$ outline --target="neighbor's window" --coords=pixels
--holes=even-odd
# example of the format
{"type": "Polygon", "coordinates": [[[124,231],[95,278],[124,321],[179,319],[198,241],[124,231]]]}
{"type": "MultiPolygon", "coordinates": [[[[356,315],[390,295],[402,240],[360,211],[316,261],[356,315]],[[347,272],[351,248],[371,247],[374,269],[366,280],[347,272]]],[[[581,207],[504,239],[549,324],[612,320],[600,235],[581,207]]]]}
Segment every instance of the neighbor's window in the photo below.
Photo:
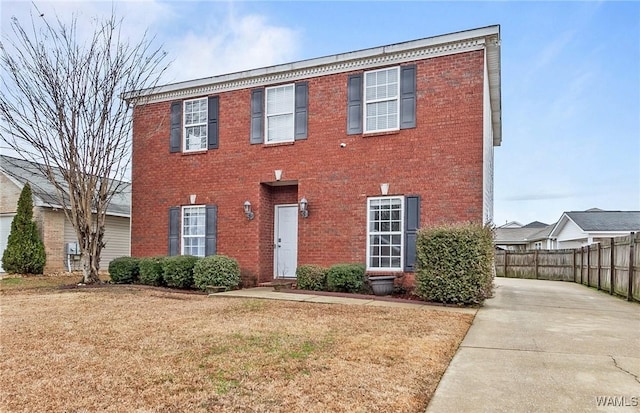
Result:
{"type": "Polygon", "coordinates": [[[206,217],[206,206],[190,206],[188,207],[183,207],[182,222],[182,255],[191,255],[201,257],[205,257],[205,239],[206,217]]]}
{"type": "Polygon", "coordinates": [[[376,197],[368,199],[367,240],[367,270],[402,270],[403,254],[403,217],[404,197],[376,197]]]}
{"type": "Polygon", "coordinates": [[[265,143],[290,142],[294,141],[294,117],[295,101],[294,84],[266,88],[266,132],[265,143]]]}
{"type": "Polygon", "coordinates": [[[364,132],[395,130],[399,129],[399,67],[391,68],[365,72],[365,103],[364,108],[365,128],[364,132]]]}
{"type": "Polygon", "coordinates": [[[208,111],[207,98],[199,98],[201,99],[188,100],[184,102],[184,146],[183,144],[184,151],[207,150],[207,113],[208,111]]]}

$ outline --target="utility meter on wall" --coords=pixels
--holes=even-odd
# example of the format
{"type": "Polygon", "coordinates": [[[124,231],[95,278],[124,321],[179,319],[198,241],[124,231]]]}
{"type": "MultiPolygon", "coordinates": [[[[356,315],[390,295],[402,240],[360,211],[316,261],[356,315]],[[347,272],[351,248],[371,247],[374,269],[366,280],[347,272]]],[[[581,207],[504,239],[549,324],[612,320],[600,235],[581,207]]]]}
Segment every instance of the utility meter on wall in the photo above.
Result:
{"type": "Polygon", "coordinates": [[[66,243],[66,253],[69,255],[79,255],[79,247],[77,242],[66,243]]]}

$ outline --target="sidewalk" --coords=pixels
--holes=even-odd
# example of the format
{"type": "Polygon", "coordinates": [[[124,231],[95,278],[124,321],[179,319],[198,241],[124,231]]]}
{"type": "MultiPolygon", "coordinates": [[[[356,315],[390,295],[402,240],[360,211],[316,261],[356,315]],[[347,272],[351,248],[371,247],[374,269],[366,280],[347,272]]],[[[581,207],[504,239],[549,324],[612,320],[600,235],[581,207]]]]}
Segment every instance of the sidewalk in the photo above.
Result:
{"type": "Polygon", "coordinates": [[[628,302],[577,284],[565,282],[496,278],[496,296],[486,302],[486,306],[479,310],[469,331],[443,377],[427,409],[427,413],[482,412],[584,412],[606,411],[619,413],[640,411],[640,304],[628,302]]]}
{"type": "Polygon", "coordinates": [[[304,302],[335,304],[341,304],[406,308],[421,308],[428,310],[446,311],[473,314],[477,313],[477,309],[469,308],[447,307],[448,306],[431,305],[421,302],[414,303],[401,300],[394,301],[380,297],[370,296],[358,296],[358,298],[346,297],[310,292],[277,292],[271,287],[258,287],[246,289],[236,290],[219,293],[211,294],[211,296],[220,297],[235,297],[282,300],[304,302]]]}

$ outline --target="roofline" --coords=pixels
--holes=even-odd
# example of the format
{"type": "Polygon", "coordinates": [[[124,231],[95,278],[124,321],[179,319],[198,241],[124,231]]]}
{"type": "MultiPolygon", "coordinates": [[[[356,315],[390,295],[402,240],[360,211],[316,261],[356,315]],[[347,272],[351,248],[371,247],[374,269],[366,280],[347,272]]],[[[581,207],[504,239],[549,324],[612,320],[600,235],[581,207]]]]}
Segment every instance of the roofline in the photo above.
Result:
{"type": "Polygon", "coordinates": [[[500,25],[493,25],[484,27],[355,51],[232,73],[163,85],[137,91],[126,91],[121,98],[136,104],[136,98],[142,98],[142,104],[172,100],[178,100],[230,91],[264,86],[277,83],[291,82],[307,78],[367,69],[384,65],[398,64],[430,58],[483,49],[486,51],[485,60],[487,68],[494,140],[494,146],[499,146],[502,139],[501,103],[500,42],[500,25]]]}
{"type": "MultiPolygon", "coordinates": [[[[34,199],[34,206],[36,207],[58,209],[70,209],[70,207],[66,208],[60,205],[45,202],[39,197],[35,193],[31,193],[34,199]]],[[[4,169],[0,168],[1,172],[5,176],[14,184],[21,190],[24,188],[24,184],[14,178],[11,174],[7,173],[4,169]]],[[[105,215],[109,216],[124,217],[130,218],[131,213],[128,214],[116,213],[105,211],[105,215]]]]}
{"type": "MultiPolygon", "coordinates": [[[[66,208],[63,206],[57,204],[47,203],[32,190],[32,196],[34,199],[34,207],[41,207],[57,209],[70,209],[70,207],[66,208]]],[[[24,188],[24,184],[19,180],[12,174],[7,171],[0,162],[0,172],[15,185],[21,190],[24,188]]],[[[105,211],[105,215],[109,216],[126,217],[130,218],[131,214],[131,207],[129,204],[129,214],[116,213],[105,211]]],[[[16,158],[9,156],[4,155],[0,155],[0,157],[6,157],[29,163],[35,163],[20,158],[16,158]]],[[[120,183],[124,183],[131,186],[131,182],[123,181],[117,181],[120,183]]],[[[28,181],[25,177],[25,181],[29,182],[28,181]]]]}
{"type": "MultiPolygon", "coordinates": [[[[560,225],[564,218],[566,218],[567,222],[569,221],[573,222],[576,226],[585,236],[594,235],[604,235],[618,233],[623,233],[640,232],[640,228],[633,230],[602,230],[592,231],[586,230],[576,223],[571,217],[568,213],[575,212],[588,212],[586,211],[567,211],[569,212],[564,212],[553,228],[549,234],[549,238],[557,238],[556,230],[560,228],[560,225]]],[[[637,211],[597,211],[600,212],[639,212],[637,211]]]]}
{"type": "Polygon", "coordinates": [[[575,224],[582,232],[582,228],[578,225],[568,216],[566,212],[563,212],[563,213],[556,223],[552,229],[549,234],[549,238],[557,238],[556,229],[558,229],[560,225],[563,221],[563,217],[569,220],[575,224]]]}
{"type": "MultiPolygon", "coordinates": [[[[154,101],[159,100],[165,100],[171,98],[171,92],[177,92],[224,84],[240,80],[270,77],[269,83],[277,82],[281,78],[276,75],[294,71],[298,72],[307,69],[338,65],[344,70],[336,70],[342,72],[354,70],[352,66],[365,63],[363,60],[381,56],[388,56],[412,51],[417,52],[422,49],[428,49],[440,45],[439,55],[456,52],[444,46],[457,44],[471,40],[497,36],[496,41],[499,47],[500,25],[494,25],[480,28],[462,31],[415,40],[322,57],[309,59],[215,76],[163,85],[137,91],[129,91],[122,94],[125,101],[138,97],[155,97],[154,101]]],[[[413,56],[406,56],[411,60],[420,60],[426,56],[417,53],[413,56]]],[[[322,72],[319,70],[311,72],[305,72],[303,77],[322,72]]],[[[242,85],[235,88],[240,89],[248,86],[242,85]]],[[[439,51],[433,51],[434,55],[439,51]]],[[[230,89],[230,85],[225,85],[230,89]]]]}
{"type": "MultiPolygon", "coordinates": [[[[40,203],[42,204],[36,206],[44,208],[59,209],[61,210],[66,209],[70,209],[70,207],[64,208],[65,207],[59,205],[42,202],[40,203]]],[[[130,218],[131,214],[125,214],[121,213],[105,212],[106,217],[107,216],[120,217],[130,218]]],[[[95,214],[95,211],[92,210],[92,214],[95,214]]]]}

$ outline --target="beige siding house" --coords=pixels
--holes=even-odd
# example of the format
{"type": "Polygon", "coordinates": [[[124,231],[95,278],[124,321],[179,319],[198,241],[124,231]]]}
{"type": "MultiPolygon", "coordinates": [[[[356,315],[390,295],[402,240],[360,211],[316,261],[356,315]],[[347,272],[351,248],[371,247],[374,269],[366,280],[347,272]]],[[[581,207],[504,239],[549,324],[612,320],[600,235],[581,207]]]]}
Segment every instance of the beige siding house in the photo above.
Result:
{"type": "MultiPolygon", "coordinates": [[[[80,269],[79,255],[67,254],[67,245],[78,241],[71,223],[66,217],[62,208],[55,198],[55,190],[40,172],[34,164],[18,159],[6,156],[0,156],[0,258],[5,249],[13,218],[15,215],[19,196],[25,183],[29,182],[33,191],[34,217],[45,246],[46,260],[45,272],[56,272],[80,269]]],[[[123,185],[123,191],[115,196],[107,212],[104,241],[106,245],[102,252],[100,267],[106,269],[110,261],[117,257],[130,255],[130,211],[131,187],[128,183],[123,185]]],[[[0,261],[0,272],[3,272],[0,261]]]]}

